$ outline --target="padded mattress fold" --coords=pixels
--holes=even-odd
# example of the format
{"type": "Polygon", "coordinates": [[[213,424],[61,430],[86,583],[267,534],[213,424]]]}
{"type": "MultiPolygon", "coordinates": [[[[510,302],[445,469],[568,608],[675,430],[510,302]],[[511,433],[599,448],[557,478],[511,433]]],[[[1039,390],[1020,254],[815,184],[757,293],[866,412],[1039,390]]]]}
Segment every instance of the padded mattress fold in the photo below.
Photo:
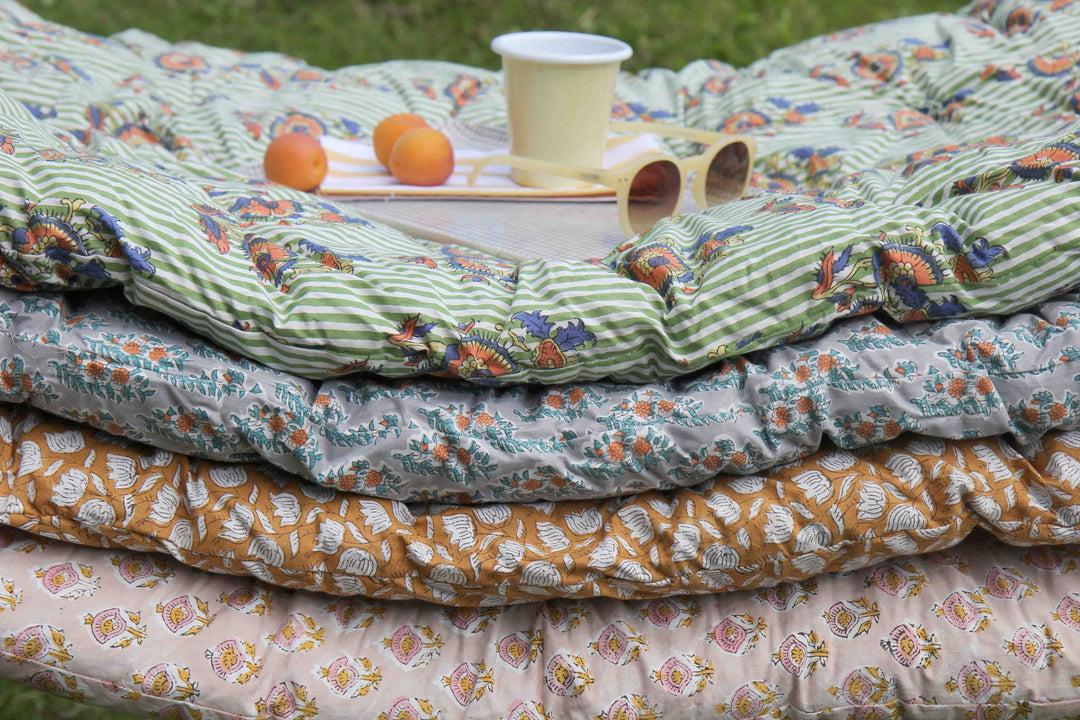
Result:
{"type": "Polygon", "coordinates": [[[0,521],[40,535],[91,545],[166,552],[188,564],[217,572],[252,576],[277,585],[380,598],[418,598],[455,606],[492,606],[550,598],[642,598],[733,591],[810,578],[823,572],[853,570],[893,556],[935,551],[955,545],[978,526],[1015,545],[1058,545],[1080,542],[1080,433],[1051,433],[1040,452],[1026,459],[1002,439],[951,441],[912,436],[856,454],[841,450],[824,451],[764,476],[724,477],[677,491],[656,491],[604,501],[459,506],[367,499],[313,485],[251,465],[200,462],[158,449],[131,445],[31,409],[0,404],[0,468],[8,479],[0,488],[0,521]]]}
{"type": "Polygon", "coordinates": [[[1080,603],[1077,581],[1078,547],[1013,549],[978,535],[951,551],[895,559],[871,568],[753,591],[638,601],[557,600],[503,608],[442,608],[422,603],[336,598],[199,572],[160,556],[62,544],[3,528],[0,539],[0,675],[86,702],[173,719],[526,720],[678,720],[771,718],[775,720],[825,720],[987,718],[1002,720],[1058,720],[1080,714],[1080,603]]]}
{"type": "Polygon", "coordinates": [[[461,247],[436,245],[371,222],[344,205],[253,180],[242,171],[259,162],[270,138],[292,131],[365,139],[381,119],[398,111],[417,112],[429,120],[506,127],[501,74],[437,62],[387,63],[326,72],[277,55],[169,43],[134,30],[105,40],[45,22],[13,4],[0,5],[0,186],[4,207],[0,249],[0,285],[21,290],[121,289],[131,302],[166,313],[222,346],[279,369],[316,380],[364,371],[390,378],[433,375],[481,385],[556,384],[612,378],[627,382],[661,381],[704,369],[721,359],[819,334],[840,320],[877,310],[897,323],[1016,312],[1075,284],[1079,267],[1077,69],[1080,10],[1075,3],[1008,0],[973,5],[962,13],[917,17],[818,39],[738,70],[703,59],[679,71],[659,69],[620,77],[611,116],[752,134],[760,143],[751,196],[702,212],[675,215],[599,258],[509,263],[461,247]]]}
{"type": "Polygon", "coordinates": [[[1080,396],[1076,391],[1076,359],[1080,357],[1080,298],[1067,293],[1015,316],[893,325],[871,316],[844,321],[818,338],[724,362],[685,380],[652,384],[584,383],[553,387],[485,388],[431,379],[386,382],[364,375],[315,383],[242,359],[116,296],[0,291],[0,400],[26,403],[129,439],[189,455],[229,461],[265,460],[289,472],[337,490],[405,501],[434,500],[458,503],[583,499],[694,485],[724,474],[755,474],[800,458],[827,444],[853,449],[892,440],[905,432],[956,439],[1008,435],[1022,448],[1033,447],[1045,432],[1080,428],[1080,396]]]}

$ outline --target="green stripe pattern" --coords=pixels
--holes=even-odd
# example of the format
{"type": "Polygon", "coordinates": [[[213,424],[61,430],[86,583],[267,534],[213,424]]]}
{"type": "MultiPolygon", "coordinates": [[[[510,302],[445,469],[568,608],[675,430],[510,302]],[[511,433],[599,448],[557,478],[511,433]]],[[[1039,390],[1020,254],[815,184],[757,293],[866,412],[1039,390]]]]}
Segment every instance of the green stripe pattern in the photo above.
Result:
{"type": "Polygon", "coordinates": [[[595,261],[528,261],[513,265],[471,250],[428,242],[372,222],[327,199],[249,180],[245,175],[272,137],[294,130],[363,139],[384,116],[408,110],[430,120],[505,125],[500,74],[439,62],[403,61],[325,71],[273,53],[246,54],[189,43],[172,45],[137,30],[102,39],[42,21],[16,4],[0,4],[0,282],[15,289],[62,290],[120,287],[131,302],[165,313],[232,350],[279,369],[316,379],[363,370],[391,377],[429,373],[486,384],[596,380],[648,382],[693,372],[723,358],[816,335],[841,318],[878,311],[899,322],[1014,312],[1075,285],[1080,272],[1080,122],[1080,3],[1007,0],[976,3],[962,12],[893,21],[806,41],[740,70],[702,59],[679,71],[660,69],[620,77],[612,116],[750,133],[759,145],[750,197],[702,212],[674,217],[595,261]]]}

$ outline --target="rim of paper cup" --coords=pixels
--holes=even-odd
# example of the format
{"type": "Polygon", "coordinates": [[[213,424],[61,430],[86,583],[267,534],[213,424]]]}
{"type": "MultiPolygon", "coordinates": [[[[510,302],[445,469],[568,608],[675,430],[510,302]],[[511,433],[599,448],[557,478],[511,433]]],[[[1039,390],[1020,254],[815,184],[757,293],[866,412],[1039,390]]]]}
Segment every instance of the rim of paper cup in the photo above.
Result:
{"type": "Polygon", "coordinates": [[[546,63],[583,65],[620,62],[632,56],[632,47],[621,40],[605,36],[584,33],[553,31],[528,31],[504,34],[492,39],[491,49],[501,56],[521,60],[546,63]]]}

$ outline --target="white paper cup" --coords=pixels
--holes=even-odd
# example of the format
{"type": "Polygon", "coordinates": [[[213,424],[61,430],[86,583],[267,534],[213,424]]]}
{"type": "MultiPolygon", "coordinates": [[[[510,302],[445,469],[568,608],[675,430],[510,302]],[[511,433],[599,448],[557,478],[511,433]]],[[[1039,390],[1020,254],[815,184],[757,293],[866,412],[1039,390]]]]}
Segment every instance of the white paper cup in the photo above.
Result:
{"type": "MultiPolygon", "coordinates": [[[[601,167],[616,81],[621,62],[633,54],[628,44],[613,38],[580,33],[539,31],[503,34],[491,42],[492,50],[502,56],[512,154],[570,165],[601,167]]],[[[580,182],[514,168],[512,176],[519,184],[533,187],[560,188],[581,186],[580,182]]]]}

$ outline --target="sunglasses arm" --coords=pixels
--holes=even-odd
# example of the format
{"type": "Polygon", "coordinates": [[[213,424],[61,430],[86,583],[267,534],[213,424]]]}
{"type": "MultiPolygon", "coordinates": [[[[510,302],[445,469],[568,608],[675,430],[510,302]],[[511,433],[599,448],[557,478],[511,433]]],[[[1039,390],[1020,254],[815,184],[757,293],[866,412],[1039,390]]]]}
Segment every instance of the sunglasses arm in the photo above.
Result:
{"type": "Polygon", "coordinates": [[[483,169],[489,165],[504,165],[523,170],[544,173],[564,178],[582,181],[588,183],[609,186],[612,181],[610,172],[602,170],[566,165],[513,155],[491,155],[476,160],[468,176],[468,186],[474,186],[483,169]]]}
{"type": "Polygon", "coordinates": [[[753,139],[737,134],[716,132],[671,125],[658,122],[618,121],[610,123],[610,129],[614,132],[624,132],[645,133],[688,140],[700,144],[710,145],[722,140],[733,141],[740,140],[749,144],[753,139]]]}

